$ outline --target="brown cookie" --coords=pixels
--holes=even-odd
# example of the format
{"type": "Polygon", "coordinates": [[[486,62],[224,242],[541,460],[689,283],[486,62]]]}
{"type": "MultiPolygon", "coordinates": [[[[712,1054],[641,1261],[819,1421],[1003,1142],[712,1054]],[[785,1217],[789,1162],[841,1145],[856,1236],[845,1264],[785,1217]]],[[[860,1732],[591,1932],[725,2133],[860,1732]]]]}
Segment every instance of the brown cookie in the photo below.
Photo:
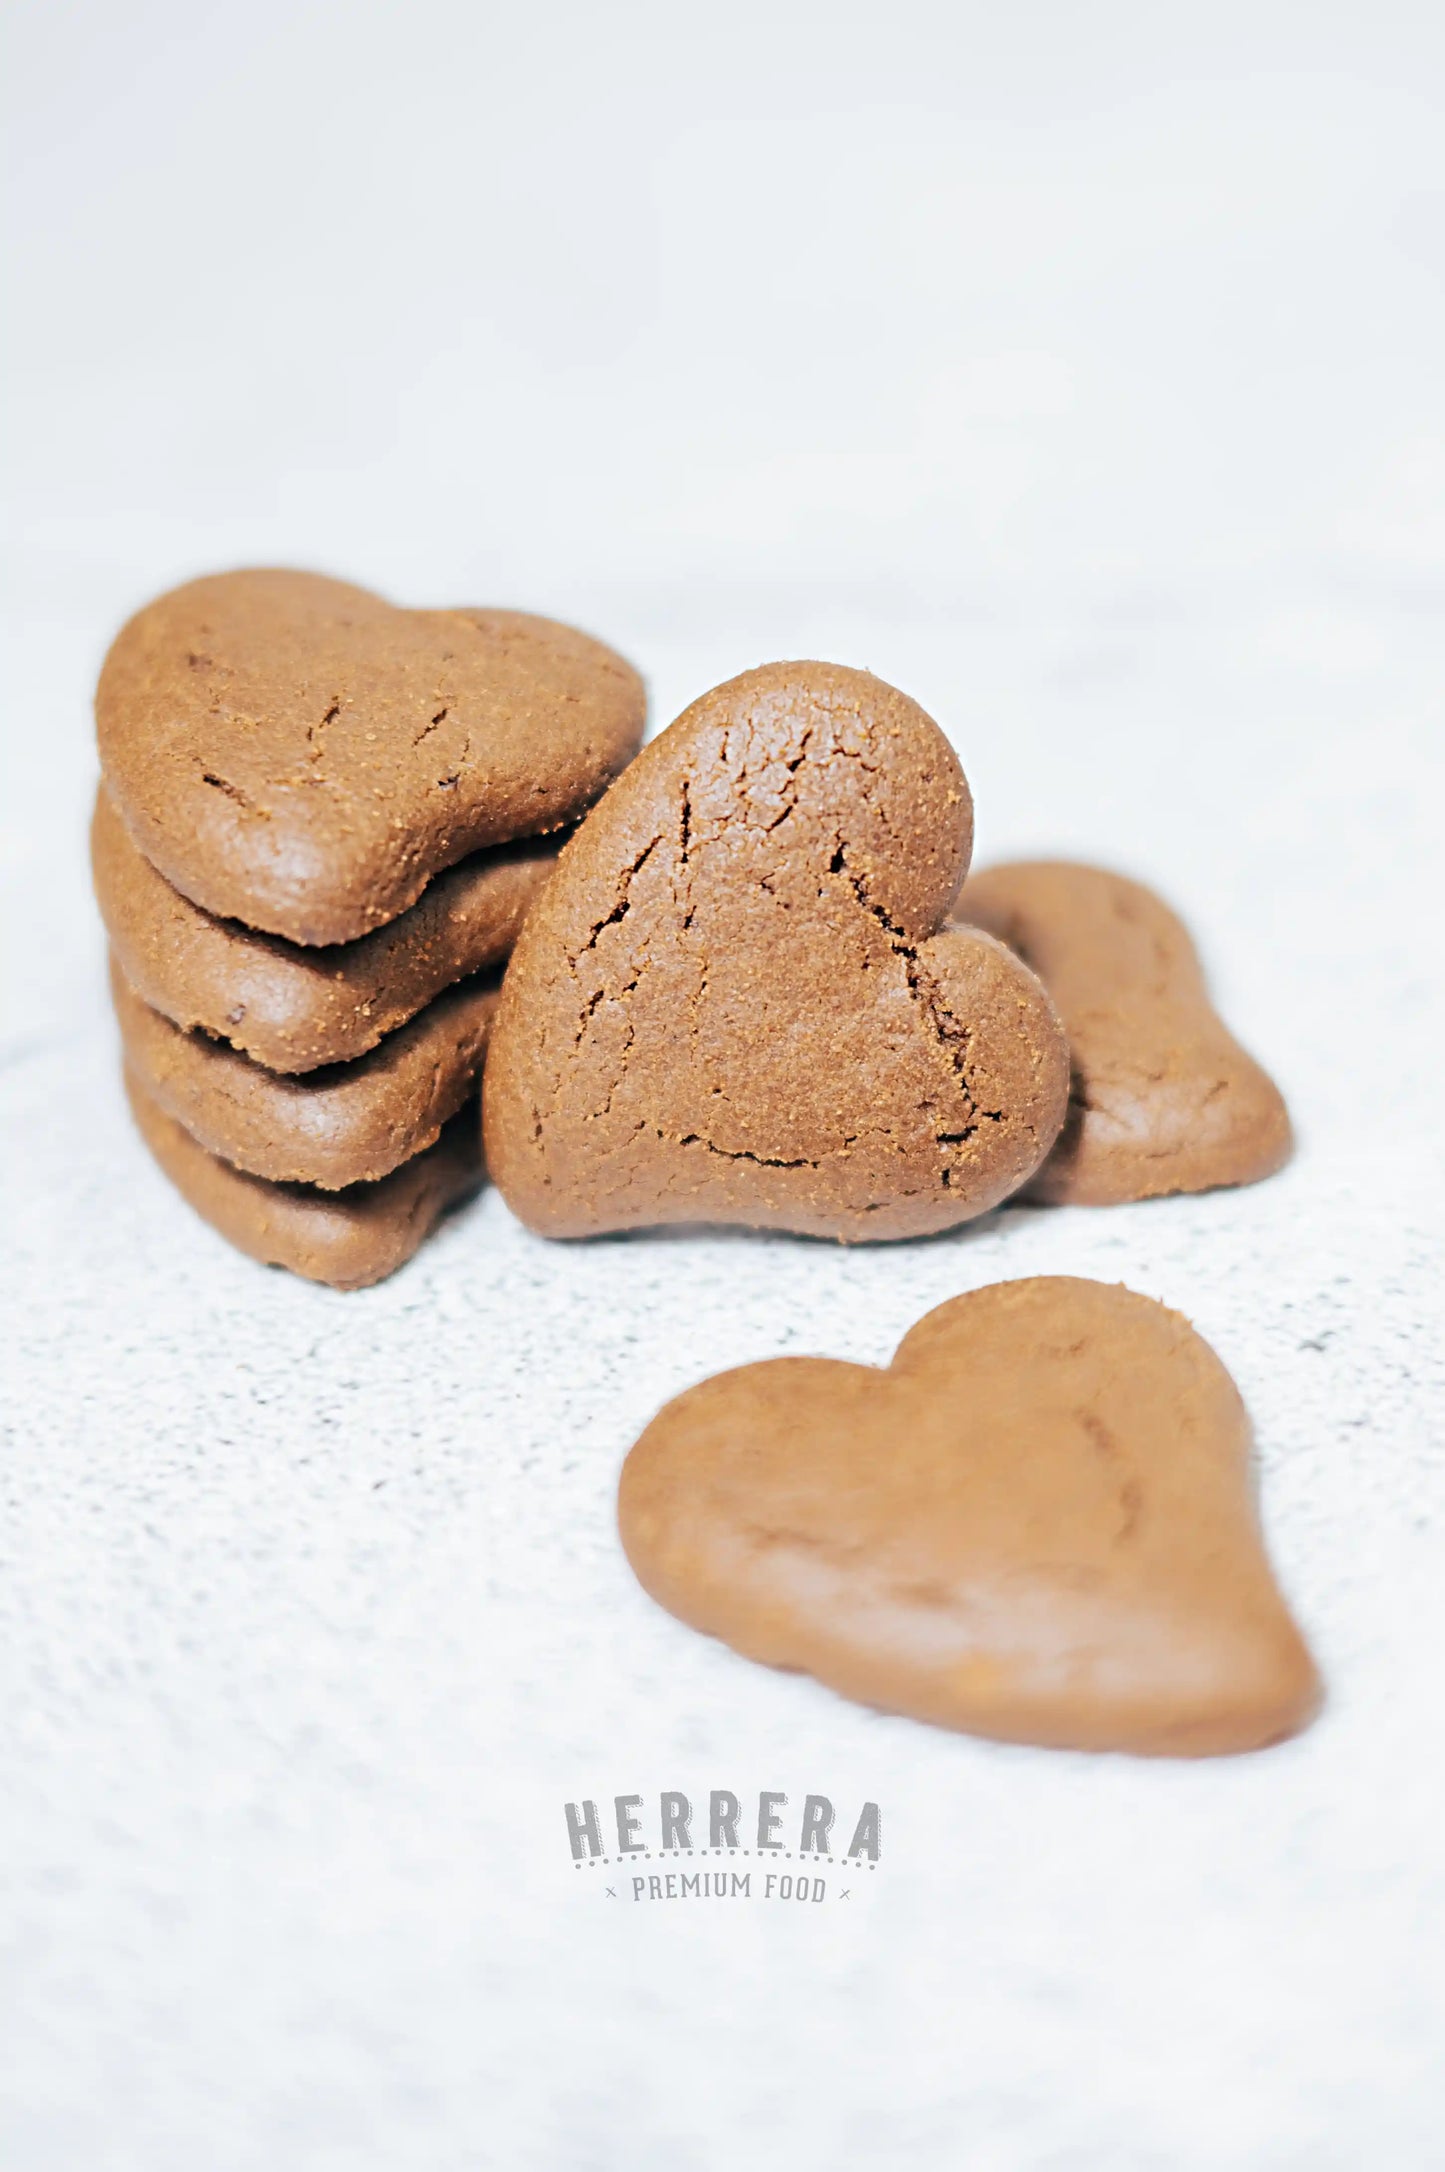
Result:
{"type": "Polygon", "coordinates": [[[1069,1040],[1073,1071],[1070,1114],[1058,1144],[1029,1187],[1031,1196],[1057,1203],[1106,1204],[1252,1182],[1276,1172],[1292,1152],[1291,1127],[1282,1097],[1269,1077],[1232,1037],[1212,1007],[1198,959],[1186,928],[1153,891],[1107,870],[1065,862],[1036,861],[1001,865],[971,876],[955,907],[954,922],[983,928],[1002,940],[1038,974],[1057,1004],[1069,1040]]]}
{"type": "Polygon", "coordinates": [[[451,1119],[436,1144],[379,1182],[328,1193],[293,1184],[275,1184],[241,1171],[208,1152],[154,1102],[128,1069],[126,1090],[138,1129],[160,1167],[197,1213],[238,1249],[264,1264],[283,1267],[307,1279],[347,1291],[382,1281],[412,1256],[443,1214],[478,1190],[483,1176],[475,1111],[469,1108],[451,1119]]]}
{"type": "Polygon", "coordinates": [[[95,710],[102,767],[118,809],[141,850],[175,888],[211,912],[307,945],[350,941],[395,918],[415,902],[433,875],[480,848],[568,824],[599,796],[641,742],[646,698],[640,678],[617,654],[572,628],[522,613],[475,609],[404,611],[357,587],[310,574],[258,569],[200,579],[159,598],[127,623],[105,658],[95,710]]]}
{"type": "Polygon", "coordinates": [[[1046,991],[1000,944],[973,932],[938,932],[966,868],[972,833],[970,792],[949,742],[916,703],[866,673],[823,663],[787,663],[756,669],[702,697],[645,750],[569,843],[519,939],[503,988],[483,1090],[489,1167],[511,1206],[535,1230],[562,1237],[686,1220],[744,1223],[849,1239],[905,1237],[959,1223],[992,1207],[1033,1173],[1064,1120],[1067,1048],[1046,991]]]}
{"type": "Polygon", "coordinates": [[[887,1369],[799,1357],[754,1364],[707,1380],[669,1404],[634,1445],[622,1472],[618,1512],[623,1545],[642,1584],[668,1610],[758,1661],[810,1673],[851,1699],[994,1738],[1068,1748],[1193,1755],[1259,1748],[1305,1725],[1321,1694],[1315,1668],[1272,1578],[1254,1511],[1249,1420],[1235,1385],[1214,1353],[1181,1316],[1120,1286],[1049,1276],[997,1285],[948,1301],[913,1326],[887,1369]]]}
{"type": "Polygon", "coordinates": [[[224,1043],[181,1030],[141,1000],[112,961],[112,992],[128,1068],[152,1100],[189,1131],[202,1147],[240,1169],[273,1182],[299,1182],[332,1191],[383,1177],[433,1143],[445,1122],[475,1093],[496,1001],[495,985],[467,982],[444,994],[365,1057],[296,1077],[272,1073],[224,1043]]]}
{"type": "Polygon", "coordinates": [[[97,797],[90,839],[95,890],[114,954],[135,992],[176,1024],[224,1038],[273,1071],[300,1072],[363,1055],[450,985],[505,960],[530,905],[556,863],[556,841],[529,839],[478,854],[436,877],[406,914],[353,944],[308,949],[212,916],[174,890],[139,852],[102,786],[97,797]]]}

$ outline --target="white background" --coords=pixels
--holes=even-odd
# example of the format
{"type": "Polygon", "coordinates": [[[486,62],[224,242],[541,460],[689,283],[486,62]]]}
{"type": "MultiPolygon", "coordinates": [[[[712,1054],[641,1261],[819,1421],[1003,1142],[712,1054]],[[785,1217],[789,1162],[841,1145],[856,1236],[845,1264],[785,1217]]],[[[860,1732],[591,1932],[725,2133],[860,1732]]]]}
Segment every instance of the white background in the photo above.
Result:
{"type": "Polygon", "coordinates": [[[1445,601],[1445,19],[1435,5],[617,5],[12,3],[5,9],[9,252],[3,849],[4,1468],[0,1609],[5,1977],[0,2132],[12,2172],[366,2172],[750,2165],[990,2172],[1434,2166],[1445,2158],[1438,1008],[1445,601]],[[388,1286],[343,1298],[250,1266],[199,1225],[146,1162],[123,1116],[84,861],[92,681],[110,633],[149,594],[192,573],[255,560],[322,566],[412,602],[502,601],[578,619],[637,658],[660,724],[714,679],[778,654],[865,663],[924,700],[957,740],[979,801],[981,854],[1068,849],[1154,878],[1196,924],[1227,1014],[1282,1078],[1302,1133],[1292,1170],[1254,1192],[1105,1212],[1012,1212],[938,1242],[869,1252],[713,1233],[547,1248],[487,1196],[388,1286]],[[610,1525],[617,1465],[657,1404],[707,1371],[788,1348],[881,1360],[925,1307],[976,1283],[1043,1270],[1121,1278],[1188,1311],[1237,1373],[1256,1416],[1270,1543],[1331,1687],[1315,1729],[1264,1757],[1191,1768],[1003,1750],[867,1714],[705,1643],[650,1607],[629,1579],[610,1525]],[[678,1786],[881,1801],[885,1857],[853,1901],[814,1910],[628,1908],[567,1858],[563,1800],[678,1786]]]}

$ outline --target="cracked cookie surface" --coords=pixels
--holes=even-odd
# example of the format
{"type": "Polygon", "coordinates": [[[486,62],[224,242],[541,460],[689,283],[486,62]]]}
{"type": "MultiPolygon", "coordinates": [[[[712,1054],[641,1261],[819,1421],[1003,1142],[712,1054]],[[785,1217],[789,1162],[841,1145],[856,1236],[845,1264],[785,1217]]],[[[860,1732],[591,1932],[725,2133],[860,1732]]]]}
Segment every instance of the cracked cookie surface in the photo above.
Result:
{"type": "Polygon", "coordinates": [[[1054,996],[1069,1040],[1072,1070],[1069,1114],[1057,1145],[1029,1186],[1030,1196],[1050,1202],[1101,1205],[1254,1182],[1278,1171],[1292,1152],[1292,1130],[1283,1098],[1272,1080],[1230,1033],[1213,1007],[1194,945],[1183,923],[1154,891],[1106,869],[1062,860],[1004,863],[969,877],[955,909],[954,922],[987,929],[1031,966],[1054,996]]]}
{"type": "Polygon", "coordinates": [[[641,754],[568,844],[513,953],[495,1023],[483,1090],[491,1175],[522,1220],[547,1235],[574,1236],[681,1221],[731,1222],[848,1239],[900,1238],[945,1228],[985,1211],[1023,1183],[1047,1154],[1065,1114],[1068,1067],[1062,1030],[1043,986],[1005,947],[977,931],[938,931],[968,867],[972,804],[956,754],[915,702],[867,673],[824,663],[785,663],[753,670],[703,696],[641,754]]]}
{"type": "Polygon", "coordinates": [[[203,578],[158,598],[123,627],[104,662],[96,695],[97,740],[107,785],[138,847],[174,887],[210,912],[305,945],[358,939],[413,905],[432,876],[482,847],[563,827],[593,803],[638,748],[645,718],[645,689],[633,668],[603,644],[565,625],[523,613],[484,609],[404,610],[349,584],[306,573],[258,569],[203,578]]]}
{"type": "Polygon", "coordinates": [[[710,1378],[667,1404],[627,1455],[617,1506],[623,1547],[643,1587],[669,1611],[756,1661],[811,1674],[856,1701],[999,1739],[1084,1749],[1192,1756],[1259,1748],[1305,1725],[1320,1701],[1319,1677],[1270,1571],[1254,1508],[1249,1415],[1223,1363],[1181,1315],[1122,1286],[1043,1276],[999,1284],[950,1300],[914,1324],[886,1369],[801,1356],[754,1364],[710,1378]]]}

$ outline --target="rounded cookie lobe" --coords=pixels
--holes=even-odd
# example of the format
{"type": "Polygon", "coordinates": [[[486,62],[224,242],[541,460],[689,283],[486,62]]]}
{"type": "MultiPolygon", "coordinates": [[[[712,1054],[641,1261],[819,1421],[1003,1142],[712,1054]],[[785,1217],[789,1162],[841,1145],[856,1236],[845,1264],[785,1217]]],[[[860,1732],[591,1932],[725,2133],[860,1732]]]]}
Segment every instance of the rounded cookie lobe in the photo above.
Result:
{"type": "Polygon", "coordinates": [[[435,1145],[379,1182],[328,1193],[293,1184],[275,1184],[243,1172],[209,1153],[153,1100],[128,1068],[125,1085],[136,1126],[160,1168],[197,1213],[239,1250],[263,1264],[282,1267],[306,1279],[342,1290],[362,1289],[383,1280],[410,1259],[444,1214],[476,1192],[483,1176],[475,1114],[465,1110],[452,1119],[435,1145]]]}
{"type": "Polygon", "coordinates": [[[382,1178],[433,1143],[446,1121],[474,1094],[496,1003],[495,986],[466,983],[448,992],[361,1060],[298,1076],[271,1073],[225,1044],[181,1030],[141,1000],[112,961],[112,993],[128,1068],[152,1100],[189,1131],[202,1147],[240,1169],[273,1182],[298,1182],[333,1191],[382,1178]]]}
{"type": "Polygon", "coordinates": [[[306,945],[356,940],[407,910],[435,874],[482,847],[567,825],[599,796],[640,744],[645,712],[643,683],[622,657],[575,629],[524,613],[485,610],[407,611],[351,585],[296,571],[253,570],[202,578],[157,599],[127,623],[105,659],[96,696],[97,737],[107,786],[140,849],[174,887],[210,912],[306,945]]]}
{"type": "Polygon", "coordinates": [[[811,1674],[856,1701],[993,1738],[1081,1749],[1195,1756],[1261,1747],[1304,1726],[1319,1704],[1319,1677],[1270,1573],[1253,1504],[1250,1423],[1234,1384],[1214,1353],[1178,1314],[1120,1287],[1052,1276],[996,1285],[947,1302],[916,1324],[886,1370],[819,1359],[779,1359],[714,1377],[669,1403],[628,1454],[619,1489],[620,1536],[639,1581],[669,1611],[758,1661],[811,1674]]]}
{"type": "Polygon", "coordinates": [[[559,845],[548,839],[527,839],[474,856],[434,878],[415,905],[393,922],[352,944],[310,949],[216,918],[174,890],[139,852],[103,786],[97,796],[90,835],[94,887],[113,953],[130,985],[150,1006],[184,1029],[202,1028],[274,1071],[299,1073],[362,1056],[452,984],[505,960],[531,904],[552,871],[559,845]]]}
{"type": "Polygon", "coordinates": [[[1030,1185],[1030,1196],[1056,1203],[1105,1204],[1253,1182],[1278,1171],[1292,1152],[1292,1132],[1285,1104],[1273,1081],[1229,1033],[1213,1007],[1193,944],[1180,919],[1147,887],[1104,869],[1064,861],[1005,863],[970,876],[954,911],[956,923],[985,928],[1015,951],[1044,982],[1058,1007],[1070,1045],[1073,1075],[1069,1116],[1055,1149],[1030,1185]]]}
{"type": "Polygon", "coordinates": [[[535,1230],[562,1237],[681,1221],[726,1221],[846,1239],[899,1238],[949,1226],[989,1208],[1037,1167],[1064,1119],[1068,1055],[1049,999],[1035,979],[987,936],[938,931],[968,866],[972,804],[956,755],[934,722],[910,699],[866,673],[823,663],[766,665],[706,694],[651,744],[570,841],[513,954],[498,1011],[483,1094],[489,1168],[511,1206],[535,1230]]]}

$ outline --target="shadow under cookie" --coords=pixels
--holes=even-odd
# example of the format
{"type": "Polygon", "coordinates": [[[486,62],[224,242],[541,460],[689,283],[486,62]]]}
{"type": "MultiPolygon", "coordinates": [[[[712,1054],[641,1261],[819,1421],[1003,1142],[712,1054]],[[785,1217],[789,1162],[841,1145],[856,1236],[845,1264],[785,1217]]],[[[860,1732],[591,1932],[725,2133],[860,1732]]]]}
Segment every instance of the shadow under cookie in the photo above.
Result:
{"type": "Polygon", "coordinates": [[[215,916],[177,892],[141,853],[103,784],[98,791],[90,834],[95,892],[115,956],[129,984],[146,1003],[183,1029],[198,1028],[230,1043],[272,1071],[300,1073],[363,1056],[455,982],[504,962],[527,912],[552,870],[559,847],[557,838],[533,838],[480,853],[433,879],[416,904],[391,923],[350,944],[307,948],[215,916]]]}
{"type": "Polygon", "coordinates": [[[112,959],[112,992],[128,1069],[149,1097],[209,1152],[255,1177],[334,1190],[383,1178],[434,1143],[444,1123],[473,1095],[483,1061],[496,999],[495,985],[467,982],[447,992],[362,1059],[295,1077],[270,1072],[226,1044],[180,1029],[141,1000],[112,959]]]}
{"type": "Polygon", "coordinates": [[[277,1184],[243,1172],[210,1153],[156,1103],[127,1064],[124,1081],[134,1120],[157,1164],[194,1210],[235,1247],[263,1264],[282,1267],[306,1279],[347,1291],[382,1281],[411,1257],[444,1214],[479,1189],[483,1174],[476,1108],[469,1106],[450,1119],[436,1144],[380,1181],[328,1193],[296,1184],[277,1184]]]}

